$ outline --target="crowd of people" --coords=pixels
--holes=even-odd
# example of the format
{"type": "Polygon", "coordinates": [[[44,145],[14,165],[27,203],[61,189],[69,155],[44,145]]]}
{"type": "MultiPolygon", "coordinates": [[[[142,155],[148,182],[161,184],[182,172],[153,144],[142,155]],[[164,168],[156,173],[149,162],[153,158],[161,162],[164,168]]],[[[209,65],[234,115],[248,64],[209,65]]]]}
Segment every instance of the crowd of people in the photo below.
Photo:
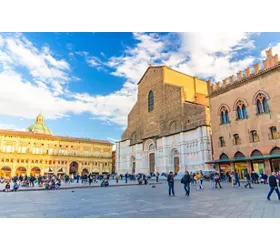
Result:
{"type": "MultiPolygon", "coordinates": [[[[244,186],[246,189],[249,185],[249,188],[252,188],[251,184],[258,184],[262,183],[265,184],[269,184],[270,190],[267,196],[267,200],[271,201],[270,200],[271,195],[275,191],[280,202],[280,194],[279,190],[278,185],[280,186],[280,172],[272,172],[271,176],[268,177],[265,173],[261,172],[259,176],[256,172],[252,171],[251,173],[245,172],[244,176],[246,180],[246,184],[244,186]]],[[[240,178],[239,173],[235,170],[236,171],[229,172],[224,175],[221,171],[220,175],[219,172],[211,171],[207,177],[209,180],[209,188],[222,188],[221,183],[222,182],[227,180],[228,182],[232,183],[232,187],[241,187],[240,182],[240,178]]],[[[181,182],[183,185],[185,193],[188,197],[190,194],[190,185],[196,186],[197,190],[201,190],[204,189],[203,184],[205,177],[202,171],[194,173],[186,171],[184,176],[182,177],[181,182]]],[[[168,192],[169,196],[175,196],[174,185],[175,181],[174,177],[175,177],[174,173],[171,171],[167,177],[168,188],[168,192]]]]}

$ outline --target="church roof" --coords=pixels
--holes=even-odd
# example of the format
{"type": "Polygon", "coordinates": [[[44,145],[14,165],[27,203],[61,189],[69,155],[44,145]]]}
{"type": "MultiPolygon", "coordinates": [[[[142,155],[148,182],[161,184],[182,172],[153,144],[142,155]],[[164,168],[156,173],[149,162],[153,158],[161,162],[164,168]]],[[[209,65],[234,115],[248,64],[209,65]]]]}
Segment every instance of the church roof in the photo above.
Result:
{"type": "Polygon", "coordinates": [[[44,118],[42,114],[40,113],[36,118],[36,119],[35,123],[34,123],[27,128],[26,131],[31,133],[46,134],[50,134],[50,135],[52,134],[50,129],[44,124],[44,118]]]}

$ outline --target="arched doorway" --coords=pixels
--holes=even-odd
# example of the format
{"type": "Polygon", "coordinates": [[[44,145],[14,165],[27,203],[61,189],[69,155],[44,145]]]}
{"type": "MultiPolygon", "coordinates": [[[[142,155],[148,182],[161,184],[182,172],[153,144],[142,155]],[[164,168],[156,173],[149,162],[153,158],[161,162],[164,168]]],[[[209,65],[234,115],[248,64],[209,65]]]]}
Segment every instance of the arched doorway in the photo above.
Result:
{"type": "Polygon", "coordinates": [[[37,177],[38,176],[42,173],[41,172],[40,168],[36,167],[35,167],[31,169],[30,175],[37,177]]]}
{"type": "Polygon", "coordinates": [[[274,172],[279,172],[280,170],[280,149],[279,147],[275,147],[271,150],[270,155],[272,156],[271,161],[271,171],[274,172]],[[273,158],[274,157],[276,158],[273,158]]]}
{"type": "Polygon", "coordinates": [[[265,160],[261,159],[263,155],[259,150],[255,150],[251,153],[251,157],[254,157],[255,159],[251,161],[252,165],[252,170],[260,176],[260,174],[265,172],[264,161],[265,160]]]}
{"type": "Polygon", "coordinates": [[[87,168],[84,168],[81,173],[81,177],[82,176],[85,174],[87,174],[88,176],[89,172],[87,168]]]}
{"type": "Polygon", "coordinates": [[[236,161],[235,164],[235,169],[238,173],[240,177],[240,179],[244,179],[245,177],[246,172],[248,172],[247,168],[247,164],[245,159],[245,155],[239,151],[235,153],[234,157],[236,161]]]}
{"type": "Polygon", "coordinates": [[[27,171],[25,167],[20,167],[16,169],[16,175],[19,176],[25,176],[27,173],[27,171]]]}
{"type": "Polygon", "coordinates": [[[0,173],[2,178],[3,177],[11,177],[11,168],[9,167],[2,167],[0,173]]]}
{"type": "Polygon", "coordinates": [[[219,163],[220,173],[222,172],[222,173],[226,174],[227,172],[231,172],[233,169],[232,170],[230,165],[228,156],[224,153],[222,153],[219,158],[219,159],[221,162],[219,163]]]}
{"type": "Polygon", "coordinates": [[[74,175],[78,174],[78,163],[75,161],[70,163],[69,174],[73,174],[74,175]]]}
{"type": "Polygon", "coordinates": [[[149,154],[149,169],[150,173],[154,173],[155,171],[155,155],[156,154],[153,153],[149,154]]]}
{"type": "Polygon", "coordinates": [[[132,174],[135,174],[136,165],[136,161],[134,156],[131,157],[132,169],[132,174]]]}
{"type": "Polygon", "coordinates": [[[66,173],[65,172],[64,168],[60,168],[60,170],[59,168],[57,174],[58,176],[62,176],[66,173]]]}
{"type": "Polygon", "coordinates": [[[175,150],[172,150],[172,155],[173,169],[174,173],[178,173],[180,169],[179,165],[180,163],[179,157],[179,153],[177,149],[173,149],[175,150]]]}

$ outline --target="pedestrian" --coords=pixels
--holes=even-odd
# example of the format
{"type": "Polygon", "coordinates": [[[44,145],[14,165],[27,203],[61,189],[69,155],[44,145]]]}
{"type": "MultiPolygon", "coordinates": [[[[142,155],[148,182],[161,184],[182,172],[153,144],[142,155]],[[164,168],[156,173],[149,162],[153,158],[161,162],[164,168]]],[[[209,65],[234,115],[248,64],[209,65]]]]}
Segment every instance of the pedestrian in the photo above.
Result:
{"type": "Polygon", "coordinates": [[[184,190],[185,190],[187,196],[191,195],[190,194],[190,185],[191,179],[190,175],[188,171],[186,171],[184,177],[182,178],[184,186],[184,190]]]}
{"type": "Polygon", "coordinates": [[[127,183],[128,179],[128,171],[125,175],[125,183],[127,183]]]}
{"type": "Polygon", "coordinates": [[[201,183],[201,177],[199,172],[198,171],[195,177],[195,178],[197,185],[197,189],[200,190],[198,189],[203,189],[203,187],[201,183]]]}
{"type": "Polygon", "coordinates": [[[216,189],[218,184],[221,190],[221,187],[222,189],[220,182],[220,177],[218,173],[216,171],[214,179],[215,181],[215,187],[216,189]]]}
{"type": "Polygon", "coordinates": [[[89,185],[91,185],[93,181],[93,175],[91,173],[89,176],[89,185]]]}
{"type": "Polygon", "coordinates": [[[156,182],[158,182],[159,178],[159,173],[157,171],[156,176],[156,182]]]}
{"type": "Polygon", "coordinates": [[[280,195],[279,190],[277,184],[276,177],[276,173],[274,172],[272,172],[272,174],[269,178],[268,183],[269,181],[270,190],[267,196],[267,200],[271,201],[270,200],[270,197],[274,190],[276,192],[278,196],[278,200],[280,200],[280,195]]]}
{"type": "Polygon", "coordinates": [[[256,184],[256,178],[255,173],[253,170],[251,173],[251,179],[253,184],[256,184]]]}
{"type": "Polygon", "coordinates": [[[119,177],[118,172],[115,177],[116,181],[116,183],[118,183],[119,177]]]}
{"type": "Polygon", "coordinates": [[[209,177],[210,183],[210,188],[213,189],[214,187],[214,174],[211,170],[209,177]]]}
{"type": "Polygon", "coordinates": [[[257,172],[255,172],[255,178],[256,184],[259,184],[259,176],[257,172]]]}
{"type": "Polygon", "coordinates": [[[202,172],[202,170],[200,170],[200,175],[201,179],[200,177],[201,185],[202,185],[204,180],[204,176],[202,172]]]}
{"type": "Polygon", "coordinates": [[[235,187],[238,183],[239,189],[241,187],[240,184],[239,175],[237,171],[235,169],[234,178],[235,176],[235,181],[234,185],[235,187]]]}
{"type": "Polygon", "coordinates": [[[171,191],[174,197],[175,196],[174,187],[174,175],[172,171],[171,171],[168,176],[167,179],[169,190],[169,196],[171,196],[171,191]]]}
{"type": "Polygon", "coordinates": [[[79,172],[76,177],[77,183],[79,183],[80,177],[79,172]]]}
{"type": "Polygon", "coordinates": [[[247,188],[248,185],[250,189],[251,187],[252,189],[251,184],[251,180],[250,176],[248,172],[246,172],[245,175],[246,181],[247,179],[247,184],[243,186],[246,188],[247,188]]]}

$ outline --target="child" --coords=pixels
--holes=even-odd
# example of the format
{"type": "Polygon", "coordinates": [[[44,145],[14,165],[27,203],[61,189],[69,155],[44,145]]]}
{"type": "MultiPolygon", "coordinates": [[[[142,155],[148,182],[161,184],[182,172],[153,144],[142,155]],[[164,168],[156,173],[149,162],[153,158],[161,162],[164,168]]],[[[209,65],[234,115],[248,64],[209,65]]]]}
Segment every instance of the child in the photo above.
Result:
{"type": "Polygon", "coordinates": [[[10,192],[11,191],[10,188],[10,184],[9,181],[6,185],[4,190],[2,191],[6,192],[10,192]]]}

